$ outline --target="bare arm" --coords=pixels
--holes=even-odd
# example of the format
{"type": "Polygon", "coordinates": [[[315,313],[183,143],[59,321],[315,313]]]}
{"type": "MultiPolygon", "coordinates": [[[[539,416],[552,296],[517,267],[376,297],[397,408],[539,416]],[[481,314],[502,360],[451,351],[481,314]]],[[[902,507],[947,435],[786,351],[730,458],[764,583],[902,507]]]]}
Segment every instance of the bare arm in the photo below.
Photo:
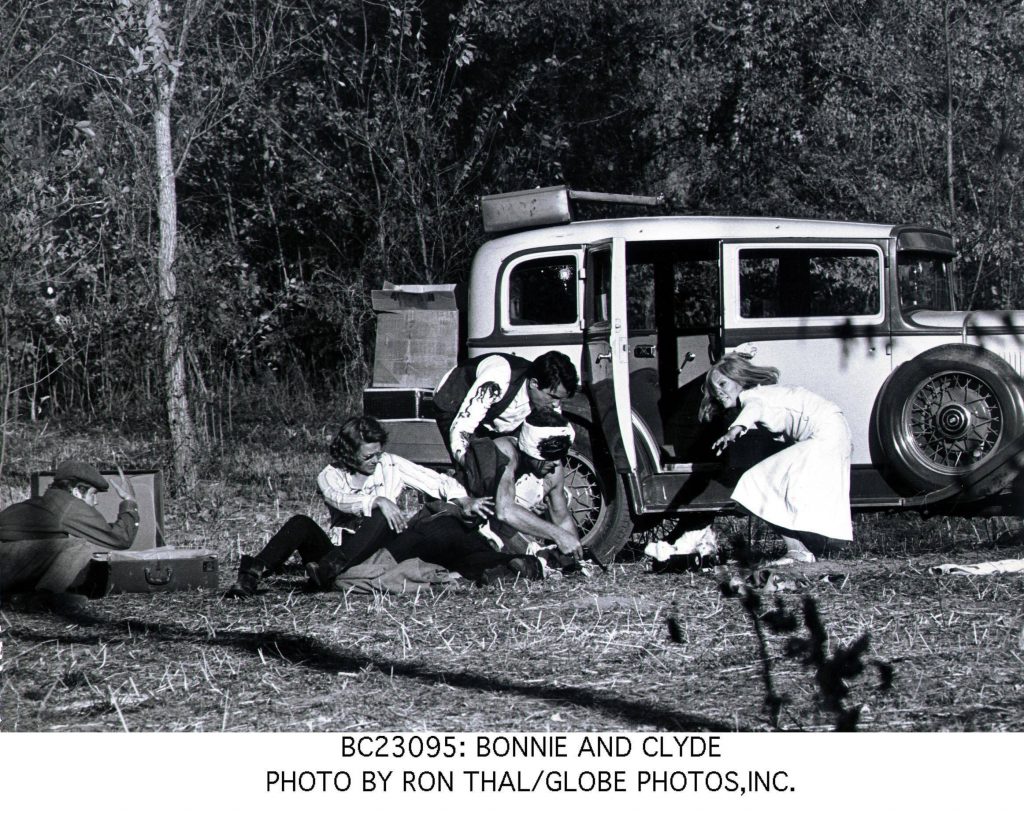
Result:
{"type": "Polygon", "coordinates": [[[553,473],[547,478],[550,489],[546,496],[549,512],[553,522],[570,533],[578,539],[578,531],[574,520],[569,510],[564,487],[564,467],[559,465],[553,473]]]}
{"type": "MultiPolygon", "coordinates": [[[[557,524],[549,521],[516,503],[515,492],[514,465],[510,465],[503,471],[495,499],[495,516],[518,531],[534,536],[554,541],[562,552],[573,555],[581,549],[574,527],[572,531],[567,530],[561,523],[557,524]]],[[[561,498],[563,513],[562,519],[571,522],[563,494],[561,498]]]]}

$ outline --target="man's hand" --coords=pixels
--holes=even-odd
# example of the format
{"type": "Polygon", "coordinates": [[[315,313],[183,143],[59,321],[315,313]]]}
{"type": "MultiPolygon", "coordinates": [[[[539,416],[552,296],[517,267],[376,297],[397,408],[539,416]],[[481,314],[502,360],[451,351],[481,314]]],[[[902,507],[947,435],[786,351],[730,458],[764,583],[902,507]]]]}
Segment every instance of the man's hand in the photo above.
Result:
{"type": "Polygon", "coordinates": [[[119,465],[117,468],[121,482],[119,483],[114,479],[108,479],[108,481],[122,500],[136,500],[136,495],[131,481],[124,473],[119,465]]]}
{"type": "Polygon", "coordinates": [[[375,499],[372,507],[380,510],[387,522],[390,528],[397,533],[403,532],[407,527],[407,522],[397,504],[385,497],[378,496],[375,499]]]}
{"type": "Polygon", "coordinates": [[[494,501],[492,497],[484,497],[474,498],[466,497],[455,500],[458,505],[463,517],[468,519],[476,516],[485,520],[494,515],[494,510],[493,505],[494,501]]]}
{"type": "Polygon", "coordinates": [[[559,550],[564,554],[571,556],[576,559],[580,559],[583,554],[583,549],[581,543],[574,533],[568,531],[556,525],[557,531],[554,535],[554,541],[559,550]]]}

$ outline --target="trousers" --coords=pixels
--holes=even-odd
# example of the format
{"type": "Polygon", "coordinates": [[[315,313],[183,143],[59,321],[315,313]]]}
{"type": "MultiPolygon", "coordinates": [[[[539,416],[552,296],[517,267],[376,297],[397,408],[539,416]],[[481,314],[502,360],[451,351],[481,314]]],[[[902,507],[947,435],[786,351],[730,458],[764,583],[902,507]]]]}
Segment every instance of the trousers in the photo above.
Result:
{"type": "Polygon", "coordinates": [[[418,558],[456,572],[468,579],[477,581],[488,568],[506,564],[517,556],[496,551],[476,531],[466,528],[456,517],[446,514],[414,517],[404,532],[397,533],[391,529],[382,513],[376,510],[362,524],[359,529],[340,546],[335,546],[320,526],[307,515],[296,515],[290,518],[255,557],[269,572],[279,569],[293,553],[298,553],[304,564],[311,562],[328,563],[343,571],[364,561],[379,550],[387,550],[397,562],[412,558],[418,558]]]}

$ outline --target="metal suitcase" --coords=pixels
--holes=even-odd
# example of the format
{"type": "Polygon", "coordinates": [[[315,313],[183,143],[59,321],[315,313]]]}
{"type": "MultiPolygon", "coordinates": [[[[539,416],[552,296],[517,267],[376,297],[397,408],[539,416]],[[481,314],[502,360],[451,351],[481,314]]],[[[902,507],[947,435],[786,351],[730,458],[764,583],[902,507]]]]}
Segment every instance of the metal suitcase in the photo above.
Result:
{"type": "Polygon", "coordinates": [[[218,585],[218,560],[216,554],[206,549],[162,547],[143,551],[113,551],[94,554],[90,563],[83,592],[94,598],[119,593],[156,593],[208,588],[215,589],[218,585]]]}

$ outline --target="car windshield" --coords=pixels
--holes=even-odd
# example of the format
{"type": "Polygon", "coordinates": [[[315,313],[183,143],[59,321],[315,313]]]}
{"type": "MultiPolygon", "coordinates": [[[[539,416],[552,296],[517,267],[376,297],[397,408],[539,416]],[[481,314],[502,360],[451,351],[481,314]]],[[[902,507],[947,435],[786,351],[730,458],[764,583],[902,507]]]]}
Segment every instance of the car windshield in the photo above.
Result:
{"type": "Polygon", "coordinates": [[[898,252],[898,273],[899,297],[901,309],[905,312],[924,309],[946,311],[957,310],[957,296],[953,286],[952,259],[946,255],[917,252],[898,252]]]}

